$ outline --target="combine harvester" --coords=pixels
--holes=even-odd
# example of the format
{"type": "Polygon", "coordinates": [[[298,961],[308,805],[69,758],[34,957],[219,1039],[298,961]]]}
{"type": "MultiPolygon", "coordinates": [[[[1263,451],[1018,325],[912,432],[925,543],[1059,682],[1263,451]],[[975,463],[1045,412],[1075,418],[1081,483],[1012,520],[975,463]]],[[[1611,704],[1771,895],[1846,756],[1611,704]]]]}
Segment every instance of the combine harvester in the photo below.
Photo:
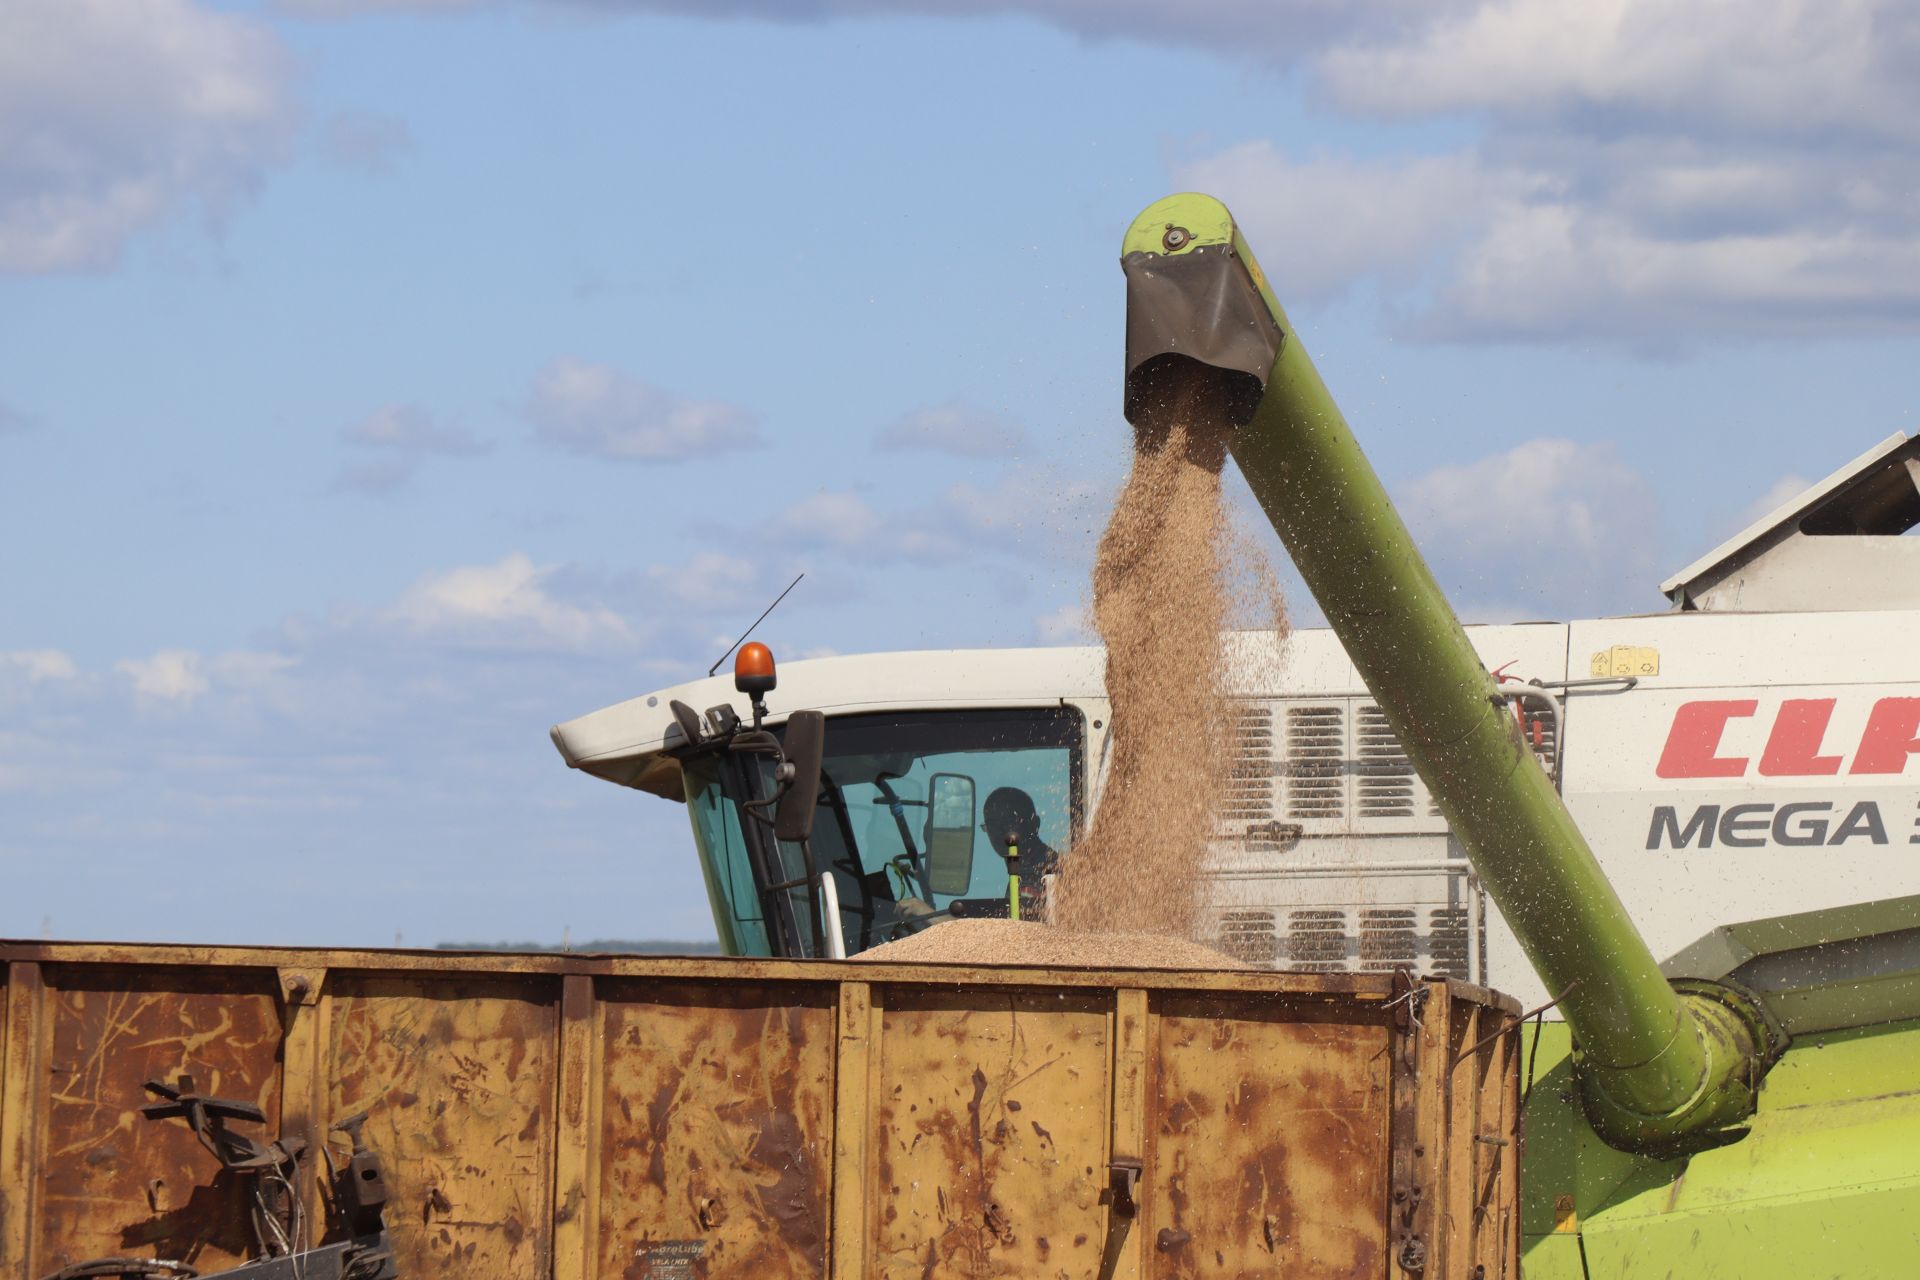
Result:
{"type": "MultiPolygon", "coordinates": [[[[1832,749],[1853,707],[1827,683],[1895,682],[1906,651],[1832,615],[1793,615],[1772,634],[1771,669],[1792,672],[1804,648],[1834,665],[1762,696],[1720,686],[1731,643],[1772,622],[1705,613],[1558,628],[1460,629],[1222,206],[1184,195],[1148,209],[1128,235],[1130,410],[1169,379],[1225,377],[1236,394],[1234,453],[1333,623],[1334,636],[1295,638],[1286,688],[1245,690],[1240,784],[1211,885],[1217,929],[1240,953],[1296,972],[898,964],[837,959],[948,918],[1011,912],[1010,873],[1070,847],[1098,793],[1106,716],[1095,653],[888,655],[795,665],[776,709],[771,655],[746,648],[732,683],[703,681],[617,706],[554,730],[570,765],[686,802],[729,960],[0,942],[0,1279],[199,1276],[244,1280],[689,1280],[693,1277],[1247,1277],[1502,1280],[1538,1277],[1885,1277],[1913,1271],[1920,1139],[1920,925],[1896,826],[1916,699],[1875,688],[1853,752],[1832,749]],[[1608,865],[1702,940],[1660,969],[1574,821],[1628,794],[1685,848],[1658,848],[1660,885],[1603,840],[1608,865]],[[1759,888],[1752,840],[1827,857],[1817,887],[1759,888]],[[1655,753],[1664,791],[1634,788],[1628,739],[1603,729],[1666,716],[1674,726],[1655,753]],[[1750,757],[1758,778],[1846,776],[1846,792],[1743,793],[1750,757]],[[1558,998],[1544,1025],[1483,985],[1487,975],[1558,998]],[[1778,892],[1826,912],[1738,924],[1736,910],[1778,892]],[[1568,681],[1567,648],[1605,638],[1602,684],[1568,681]],[[1510,648],[1534,681],[1520,687],[1487,674],[1510,648]],[[1774,725],[1745,750],[1742,727],[1774,725]]],[[[1782,586],[1767,565],[1801,565],[1796,531],[1837,511],[1870,532],[1916,515],[1914,494],[1869,461],[1761,546],[1735,548],[1676,587],[1696,606],[1782,586]]]]}
{"type": "MultiPolygon", "coordinates": [[[[1412,968],[1473,979],[1555,1008],[1529,1036],[1524,1221],[1527,1277],[1880,1277],[1920,1272],[1920,1140],[1920,852],[1920,787],[1908,765],[1920,748],[1920,539],[1897,536],[1920,522],[1920,442],[1895,435],[1664,584],[1673,613],[1560,624],[1460,627],[1223,205],[1189,194],[1148,208],[1126,236],[1128,416],[1168,376],[1227,379],[1238,420],[1231,451],[1333,627],[1294,634],[1280,663],[1271,637],[1240,636],[1238,764],[1207,887],[1217,941],[1254,963],[1318,972],[1412,968]]],[[[780,843],[747,815],[770,777],[725,749],[740,717],[721,681],[693,682],[556,727],[554,742],[574,768],[687,803],[721,939],[733,954],[822,955],[861,950],[951,916],[1006,914],[1007,866],[970,850],[983,796],[1021,792],[1037,815],[1024,838],[1068,850],[1099,793],[1108,714],[1097,649],[868,654],[792,664],[782,698],[826,712],[824,802],[809,844],[780,843]]]]}

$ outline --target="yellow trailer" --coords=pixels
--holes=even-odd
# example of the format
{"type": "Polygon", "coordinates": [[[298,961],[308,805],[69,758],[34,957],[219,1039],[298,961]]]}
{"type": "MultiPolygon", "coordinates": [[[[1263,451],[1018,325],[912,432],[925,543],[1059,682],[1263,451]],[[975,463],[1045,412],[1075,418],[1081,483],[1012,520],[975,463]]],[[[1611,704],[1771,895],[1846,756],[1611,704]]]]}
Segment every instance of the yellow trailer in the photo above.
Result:
{"type": "Polygon", "coordinates": [[[0,942],[0,1280],[31,1280],[103,1254],[171,1258],[211,1274],[246,1261],[245,1206],[185,1125],[141,1119],[145,1082],[191,1075],[206,1092],[257,1104],[271,1133],[321,1143],[334,1120],[366,1109],[365,1140],[385,1161],[397,1274],[517,1280],[837,1277],[1515,1276],[1518,1040],[1513,1002],[1454,981],[1370,975],[1047,968],[0,942]]]}

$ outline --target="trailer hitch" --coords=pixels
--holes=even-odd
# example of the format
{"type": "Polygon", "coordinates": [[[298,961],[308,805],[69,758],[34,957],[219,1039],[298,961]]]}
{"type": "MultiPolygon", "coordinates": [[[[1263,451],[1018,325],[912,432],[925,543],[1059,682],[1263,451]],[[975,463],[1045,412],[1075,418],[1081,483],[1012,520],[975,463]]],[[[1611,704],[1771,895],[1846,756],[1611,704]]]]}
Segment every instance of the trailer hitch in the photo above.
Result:
{"type": "Polygon", "coordinates": [[[150,1121],[185,1120],[203,1145],[245,1188],[256,1257],[240,1266],[206,1274],[183,1262],[152,1258],[114,1257],[74,1263],[43,1280],[222,1280],[399,1280],[397,1266],[385,1229],[386,1184],[381,1159],[363,1140],[364,1111],[334,1124],[329,1132],[346,1135],[352,1150],[339,1165],[323,1143],[321,1150],[327,1166],[327,1213],[320,1244],[311,1245],[300,1187],[309,1146],[303,1138],[285,1137],[267,1142],[230,1128],[234,1123],[265,1124],[265,1111],[251,1102],[200,1095],[192,1076],[181,1075],[173,1085],[151,1081],[144,1087],[159,1100],[140,1109],[150,1121]]]}

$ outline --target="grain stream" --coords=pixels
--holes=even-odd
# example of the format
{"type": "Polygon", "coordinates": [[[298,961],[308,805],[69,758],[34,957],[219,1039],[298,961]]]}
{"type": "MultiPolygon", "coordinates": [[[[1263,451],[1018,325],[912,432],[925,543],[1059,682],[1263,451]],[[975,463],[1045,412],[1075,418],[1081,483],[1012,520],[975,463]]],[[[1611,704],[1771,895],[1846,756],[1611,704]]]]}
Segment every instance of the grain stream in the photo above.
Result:
{"type": "Polygon", "coordinates": [[[1271,570],[1227,517],[1220,479],[1232,427],[1215,380],[1191,374],[1161,377],[1137,414],[1132,468],[1100,542],[1094,576],[1094,617],[1105,648],[1112,740],[1108,777],[1090,832],[1065,862],[1053,890],[1052,920],[1065,930],[1197,936],[1201,928],[1202,880],[1223,790],[1233,770],[1234,721],[1227,686],[1223,633],[1230,621],[1255,617],[1284,631],[1284,608],[1271,570]]]}

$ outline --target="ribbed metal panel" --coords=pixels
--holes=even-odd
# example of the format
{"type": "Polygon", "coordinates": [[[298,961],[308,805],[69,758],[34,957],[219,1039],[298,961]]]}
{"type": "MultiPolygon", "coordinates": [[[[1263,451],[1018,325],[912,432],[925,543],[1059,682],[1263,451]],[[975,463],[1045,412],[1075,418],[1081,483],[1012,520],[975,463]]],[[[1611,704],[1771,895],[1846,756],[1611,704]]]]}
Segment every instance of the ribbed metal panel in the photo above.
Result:
{"type": "Polygon", "coordinates": [[[1268,910],[1227,911],[1221,916],[1216,944],[1220,950],[1246,963],[1261,967],[1272,967],[1280,958],[1281,946],[1275,912],[1268,910]]]}
{"type": "Polygon", "coordinates": [[[1356,781],[1356,806],[1360,816],[1375,818],[1411,818],[1416,816],[1424,792],[1413,766],[1381,710],[1375,705],[1367,704],[1360,707],[1356,718],[1353,767],[1356,781]]]}
{"type": "Polygon", "coordinates": [[[1351,945],[1347,916],[1343,909],[1297,909],[1289,913],[1287,947],[1290,968],[1318,972],[1342,971],[1348,968],[1351,945]]]}
{"type": "Polygon", "coordinates": [[[1339,820],[1345,816],[1347,763],[1345,709],[1337,704],[1289,707],[1286,712],[1285,783],[1287,816],[1304,820],[1339,820]]]}

